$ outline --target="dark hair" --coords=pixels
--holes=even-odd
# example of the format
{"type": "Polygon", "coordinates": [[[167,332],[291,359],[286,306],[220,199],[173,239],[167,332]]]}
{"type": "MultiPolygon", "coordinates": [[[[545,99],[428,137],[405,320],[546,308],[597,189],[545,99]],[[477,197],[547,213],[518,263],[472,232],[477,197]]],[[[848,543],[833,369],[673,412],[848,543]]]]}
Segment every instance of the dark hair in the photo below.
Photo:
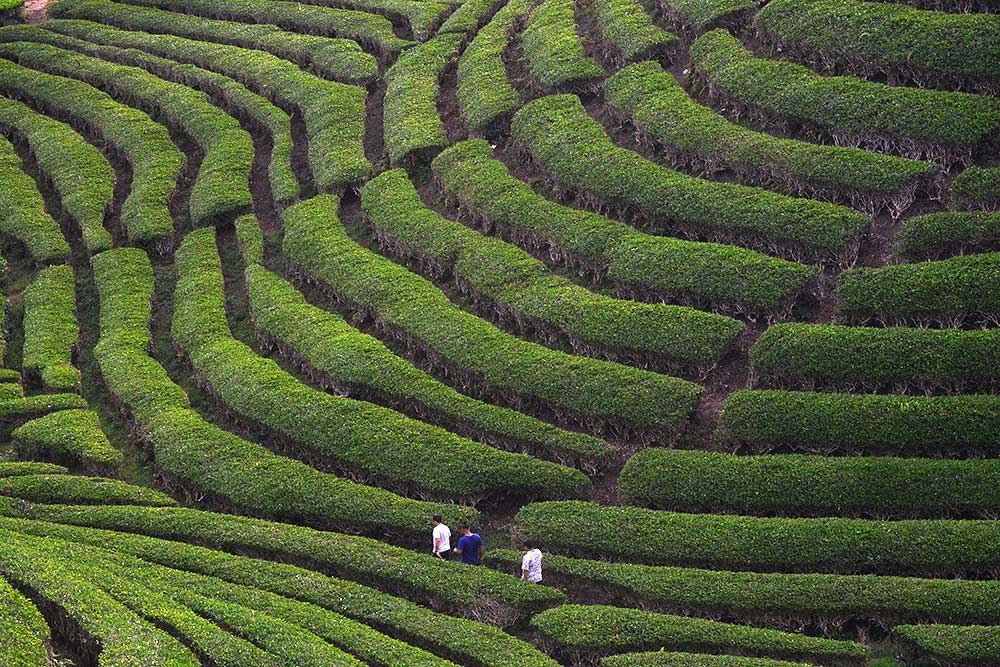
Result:
{"type": "Polygon", "coordinates": [[[528,539],[523,542],[523,547],[524,547],[530,550],[531,549],[535,549],[536,545],[534,541],[530,539],[528,539]]]}
{"type": "Polygon", "coordinates": [[[442,515],[438,514],[436,514],[432,516],[432,521],[435,522],[441,523],[443,522],[442,517],[442,515]]]}
{"type": "Polygon", "coordinates": [[[470,526],[467,522],[463,522],[459,525],[460,530],[464,530],[468,529],[471,530],[470,526]]]}

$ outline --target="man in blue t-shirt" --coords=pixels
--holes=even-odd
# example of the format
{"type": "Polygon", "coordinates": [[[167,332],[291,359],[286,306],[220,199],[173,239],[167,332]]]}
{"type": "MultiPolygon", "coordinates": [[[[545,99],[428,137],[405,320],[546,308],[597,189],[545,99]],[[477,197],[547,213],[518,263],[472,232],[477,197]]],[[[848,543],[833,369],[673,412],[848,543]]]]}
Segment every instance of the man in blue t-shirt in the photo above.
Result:
{"type": "Polygon", "coordinates": [[[466,564],[471,565],[480,565],[484,550],[482,539],[478,534],[472,532],[468,523],[461,523],[460,528],[463,535],[460,539],[454,553],[461,556],[461,561],[466,564]]]}

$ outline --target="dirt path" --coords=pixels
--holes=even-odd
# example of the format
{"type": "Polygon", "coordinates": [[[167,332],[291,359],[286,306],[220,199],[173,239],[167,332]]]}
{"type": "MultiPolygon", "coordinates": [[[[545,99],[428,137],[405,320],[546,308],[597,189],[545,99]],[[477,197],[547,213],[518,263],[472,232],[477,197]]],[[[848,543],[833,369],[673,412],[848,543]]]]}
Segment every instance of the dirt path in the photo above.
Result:
{"type": "Polygon", "coordinates": [[[55,0],[26,0],[23,11],[26,21],[31,24],[35,24],[40,23],[47,18],[46,11],[47,6],[55,0]]]}

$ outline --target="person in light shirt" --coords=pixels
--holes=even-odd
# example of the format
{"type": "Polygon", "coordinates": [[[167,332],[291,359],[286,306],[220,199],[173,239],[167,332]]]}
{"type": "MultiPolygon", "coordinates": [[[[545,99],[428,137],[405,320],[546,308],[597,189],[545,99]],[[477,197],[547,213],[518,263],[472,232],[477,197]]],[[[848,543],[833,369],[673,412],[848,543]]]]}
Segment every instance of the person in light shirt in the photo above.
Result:
{"type": "Polygon", "coordinates": [[[526,540],[523,544],[521,548],[525,553],[522,559],[521,570],[521,579],[536,583],[541,583],[542,579],[542,552],[537,548],[532,540],[526,540]]]}
{"type": "Polygon", "coordinates": [[[451,559],[452,553],[450,541],[451,537],[451,531],[443,522],[442,515],[436,514],[432,517],[433,527],[432,535],[433,541],[433,553],[435,557],[447,560],[451,559]]]}

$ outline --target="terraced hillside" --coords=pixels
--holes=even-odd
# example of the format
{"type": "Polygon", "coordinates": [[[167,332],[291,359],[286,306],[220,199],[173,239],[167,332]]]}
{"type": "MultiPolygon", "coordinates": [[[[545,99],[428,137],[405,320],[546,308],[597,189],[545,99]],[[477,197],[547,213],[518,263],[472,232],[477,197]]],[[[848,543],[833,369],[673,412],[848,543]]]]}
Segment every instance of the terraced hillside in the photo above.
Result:
{"type": "Polygon", "coordinates": [[[1000,665],[1000,59],[1000,7],[991,0],[505,0],[0,0],[0,318],[0,667],[363,667],[740,667],[1000,665]],[[431,556],[431,517],[440,513],[454,532],[468,521],[486,540],[485,568],[431,556]],[[519,548],[530,539],[544,551],[542,584],[521,581],[519,548]]]}

